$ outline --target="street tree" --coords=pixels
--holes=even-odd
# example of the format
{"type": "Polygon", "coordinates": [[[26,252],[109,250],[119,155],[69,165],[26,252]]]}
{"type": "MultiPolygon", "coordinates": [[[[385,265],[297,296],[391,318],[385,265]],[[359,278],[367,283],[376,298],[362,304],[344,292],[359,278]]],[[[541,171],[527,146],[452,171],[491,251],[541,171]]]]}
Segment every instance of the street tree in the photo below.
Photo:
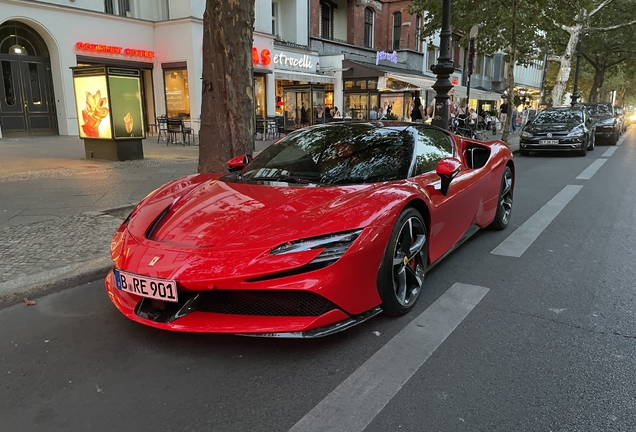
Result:
{"type": "Polygon", "coordinates": [[[543,10],[540,16],[545,20],[542,26],[553,47],[553,53],[555,42],[562,54],[549,56],[548,59],[559,63],[559,70],[553,92],[553,106],[559,106],[564,103],[563,99],[572,68],[572,60],[576,53],[577,45],[580,39],[584,36],[594,37],[601,33],[632,26],[636,24],[636,20],[632,18],[636,6],[634,0],[571,0],[567,2],[560,0],[548,0],[548,4],[543,10]]]}
{"type": "MultiPolygon", "coordinates": [[[[473,25],[479,25],[478,44],[479,54],[490,55],[499,52],[504,52],[508,65],[507,74],[508,82],[508,95],[509,101],[514,101],[515,91],[514,68],[516,64],[526,64],[540,56],[540,48],[536,42],[540,40],[539,33],[539,18],[542,10],[548,0],[539,0],[530,2],[517,0],[477,0],[471,1],[453,2],[451,10],[451,25],[453,33],[460,36],[459,43],[464,46],[468,45],[469,31],[473,25]]],[[[421,37],[430,42],[437,33],[441,27],[442,11],[442,2],[438,0],[412,0],[410,7],[410,14],[423,14],[424,22],[421,37]]],[[[506,122],[503,126],[503,132],[502,139],[506,142],[510,126],[513,104],[509,103],[506,122]]]]}
{"type": "Polygon", "coordinates": [[[203,21],[203,53],[201,123],[201,138],[199,148],[198,172],[222,172],[226,170],[226,162],[236,155],[254,152],[254,105],[252,75],[253,68],[251,56],[253,40],[254,12],[254,0],[207,0],[203,21]]]}

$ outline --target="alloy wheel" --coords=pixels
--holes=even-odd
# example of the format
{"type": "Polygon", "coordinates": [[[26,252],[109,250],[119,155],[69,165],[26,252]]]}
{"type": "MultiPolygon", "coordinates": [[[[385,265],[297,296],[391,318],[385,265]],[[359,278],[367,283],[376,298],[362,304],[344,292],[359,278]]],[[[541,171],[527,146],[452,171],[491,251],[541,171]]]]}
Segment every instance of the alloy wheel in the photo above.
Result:
{"type": "Polygon", "coordinates": [[[424,278],[425,264],[425,259],[423,251],[426,244],[426,230],[420,218],[412,217],[405,221],[397,238],[393,262],[393,285],[396,298],[400,305],[405,306],[410,306],[417,298],[421,290],[424,278]]]}
{"type": "Polygon", "coordinates": [[[512,174],[510,170],[506,170],[504,174],[503,181],[503,187],[500,198],[500,206],[502,210],[502,221],[504,225],[507,225],[510,219],[512,208],[513,201],[512,184],[513,186],[512,174]]]}

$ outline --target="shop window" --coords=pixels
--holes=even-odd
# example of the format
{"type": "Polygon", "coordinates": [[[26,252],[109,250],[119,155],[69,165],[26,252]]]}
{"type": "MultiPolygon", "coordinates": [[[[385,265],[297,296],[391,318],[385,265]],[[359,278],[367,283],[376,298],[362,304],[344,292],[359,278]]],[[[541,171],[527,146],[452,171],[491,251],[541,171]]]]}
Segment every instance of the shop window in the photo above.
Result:
{"type": "Polygon", "coordinates": [[[190,118],[190,103],[189,98],[188,75],[186,69],[176,69],[172,70],[164,70],[164,76],[166,103],[166,112],[168,117],[175,117],[190,118]]]}
{"type": "Polygon", "coordinates": [[[255,99],[255,111],[256,117],[261,118],[266,118],[266,94],[265,89],[266,85],[265,76],[259,75],[254,77],[255,99]]]}
{"type": "Polygon", "coordinates": [[[343,115],[345,119],[360,120],[368,120],[369,102],[369,96],[366,92],[361,94],[345,94],[344,99],[344,110],[343,115]]]}
{"type": "Polygon", "coordinates": [[[377,89],[377,80],[369,80],[367,84],[367,88],[371,90],[373,90],[377,89]]]}
{"type": "Polygon", "coordinates": [[[400,49],[401,27],[402,23],[402,16],[400,12],[393,13],[393,45],[391,49],[396,50],[400,49]]]}
{"type": "Polygon", "coordinates": [[[430,71],[432,65],[436,64],[437,56],[437,51],[435,47],[431,47],[428,49],[427,56],[427,70],[430,71]]]}
{"type": "Polygon", "coordinates": [[[344,82],[344,89],[346,90],[350,90],[354,89],[354,82],[350,80],[348,80],[344,82]]]}
{"type": "Polygon", "coordinates": [[[321,2],[321,37],[327,39],[332,39],[332,9],[330,5],[325,2],[321,2]]]}
{"type": "Polygon", "coordinates": [[[0,26],[0,54],[21,55],[25,55],[41,57],[50,57],[44,41],[33,29],[26,25],[15,21],[7,21],[0,26]]]}
{"type": "Polygon", "coordinates": [[[368,7],[365,9],[364,22],[364,46],[369,48],[373,48],[373,35],[374,15],[374,10],[368,7]]]}
{"type": "Polygon", "coordinates": [[[2,77],[4,89],[5,101],[8,106],[14,106],[16,102],[15,95],[15,90],[13,84],[13,79],[10,61],[1,61],[2,73],[2,77]]]}
{"type": "Polygon", "coordinates": [[[357,82],[356,80],[355,87],[357,89],[366,90],[367,86],[367,81],[365,80],[358,80],[357,82]]]}

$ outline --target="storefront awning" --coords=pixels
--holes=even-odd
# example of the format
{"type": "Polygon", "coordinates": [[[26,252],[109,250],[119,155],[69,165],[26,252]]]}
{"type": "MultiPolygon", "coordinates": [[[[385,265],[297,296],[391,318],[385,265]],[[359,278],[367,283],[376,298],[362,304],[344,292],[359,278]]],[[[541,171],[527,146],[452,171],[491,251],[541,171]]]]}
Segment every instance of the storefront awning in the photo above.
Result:
{"type": "MultiPolygon", "coordinates": [[[[499,93],[490,91],[485,91],[480,89],[470,88],[470,98],[473,99],[488,101],[499,101],[503,96],[499,93]]],[[[467,88],[464,86],[454,86],[455,96],[461,99],[467,97],[467,88]]]]}
{"type": "Polygon", "coordinates": [[[415,88],[424,91],[428,91],[432,90],[432,85],[434,84],[434,80],[412,75],[406,75],[391,73],[387,72],[385,75],[387,78],[403,82],[409,84],[415,88]]]}
{"type": "Polygon", "coordinates": [[[275,70],[275,79],[280,80],[305,81],[315,83],[321,83],[336,84],[336,81],[335,77],[321,74],[306,73],[287,71],[275,70]]]}

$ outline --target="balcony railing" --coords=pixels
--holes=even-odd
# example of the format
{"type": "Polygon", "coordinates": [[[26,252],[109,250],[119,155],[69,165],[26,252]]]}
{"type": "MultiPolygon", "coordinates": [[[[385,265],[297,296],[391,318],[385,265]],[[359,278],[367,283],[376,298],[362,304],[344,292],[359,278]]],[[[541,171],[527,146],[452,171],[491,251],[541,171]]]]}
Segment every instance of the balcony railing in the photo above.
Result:
{"type": "Polygon", "coordinates": [[[292,42],[286,41],[282,39],[278,38],[274,38],[274,44],[277,45],[290,47],[295,48],[303,49],[307,49],[309,47],[306,45],[299,44],[292,42]]]}

